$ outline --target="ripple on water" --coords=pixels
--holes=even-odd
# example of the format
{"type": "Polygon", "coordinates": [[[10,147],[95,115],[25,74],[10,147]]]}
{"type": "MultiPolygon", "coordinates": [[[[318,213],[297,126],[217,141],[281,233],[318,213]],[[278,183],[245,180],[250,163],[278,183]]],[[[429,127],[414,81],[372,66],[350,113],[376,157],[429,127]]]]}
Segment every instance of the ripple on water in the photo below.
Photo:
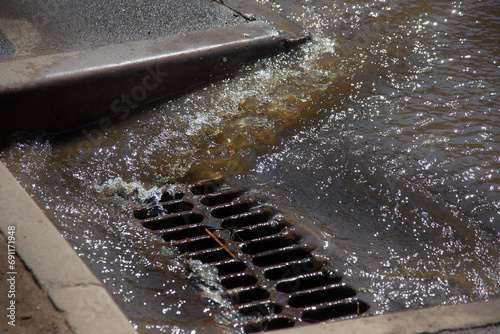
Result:
{"type": "Polygon", "coordinates": [[[500,167],[498,83],[500,79],[498,59],[500,33],[496,1],[343,1],[260,1],[306,25],[313,33],[314,41],[293,52],[251,64],[231,78],[227,78],[130,116],[103,136],[94,132],[70,134],[63,138],[22,139],[0,153],[1,158],[39,204],[97,276],[101,279],[141,333],[227,330],[223,320],[212,317],[211,302],[186,280],[189,273],[157,244],[156,240],[129,221],[131,210],[172,180],[190,181],[223,175],[242,185],[252,185],[293,218],[323,245],[316,252],[335,266],[380,306],[372,312],[386,312],[493,298],[499,296],[500,167]]]}

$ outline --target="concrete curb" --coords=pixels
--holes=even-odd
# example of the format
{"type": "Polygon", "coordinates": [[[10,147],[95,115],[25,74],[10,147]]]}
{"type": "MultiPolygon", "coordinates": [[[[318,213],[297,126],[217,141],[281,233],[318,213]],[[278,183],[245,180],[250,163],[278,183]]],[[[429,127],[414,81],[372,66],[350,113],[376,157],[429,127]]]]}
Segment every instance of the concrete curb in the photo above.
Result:
{"type": "Polygon", "coordinates": [[[148,102],[185,90],[191,87],[234,72],[243,64],[257,59],[271,56],[307,40],[309,36],[299,25],[257,3],[237,0],[233,0],[224,5],[246,17],[247,23],[232,26],[191,32],[154,39],[103,46],[92,49],[0,62],[0,135],[0,140],[16,131],[33,132],[39,130],[55,133],[74,129],[97,122],[103,132],[107,131],[114,117],[125,118],[128,111],[148,102]]]}
{"type": "Polygon", "coordinates": [[[458,305],[414,310],[377,316],[371,316],[319,325],[315,325],[291,329],[281,330],[274,332],[277,334],[313,334],[339,333],[362,334],[366,333],[375,334],[395,334],[438,333],[447,330],[456,330],[480,328],[491,325],[500,323],[500,300],[492,300],[490,301],[476,302],[458,305]]]}
{"type": "Polygon", "coordinates": [[[222,4],[241,15],[249,21],[260,19],[264,20],[270,23],[274,28],[278,30],[280,34],[284,39],[287,45],[287,48],[292,48],[307,41],[310,37],[301,25],[287,19],[287,18],[280,14],[271,10],[257,2],[245,0],[223,0],[222,4]]]}
{"type": "Polygon", "coordinates": [[[104,287],[90,271],[52,224],[4,165],[0,162],[0,229],[2,233],[7,236],[10,227],[15,226],[15,242],[16,252],[25,264],[32,272],[37,282],[48,294],[55,307],[64,312],[69,326],[77,334],[114,333],[137,333],[125,316],[108,294],[104,287]]]}
{"type": "MultiPolygon", "coordinates": [[[[93,50],[86,50],[0,63],[0,104],[2,111],[0,115],[0,134],[9,134],[15,131],[37,131],[58,132],[72,129],[107,118],[124,114],[140,105],[183,90],[195,85],[230,73],[246,62],[278,53],[285,50],[285,41],[268,23],[256,21],[236,26],[194,32],[150,40],[104,46],[93,50]]],[[[100,125],[105,132],[108,119],[100,125]]]]}

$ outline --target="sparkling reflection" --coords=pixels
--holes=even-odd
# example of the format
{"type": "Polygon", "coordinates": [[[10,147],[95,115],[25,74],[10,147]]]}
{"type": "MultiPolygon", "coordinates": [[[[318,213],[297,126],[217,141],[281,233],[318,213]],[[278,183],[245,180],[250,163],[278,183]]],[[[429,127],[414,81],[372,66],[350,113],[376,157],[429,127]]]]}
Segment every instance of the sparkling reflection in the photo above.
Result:
{"type": "Polygon", "coordinates": [[[373,314],[494,298],[500,295],[500,241],[500,157],[499,153],[500,101],[498,97],[500,38],[498,1],[349,1],[259,1],[309,27],[315,41],[293,52],[247,66],[240,73],[129,117],[105,135],[71,133],[63,138],[23,138],[1,152],[0,156],[112,294],[141,333],[228,331],[224,319],[217,318],[210,301],[188,282],[185,271],[155,239],[130,222],[130,210],[170,180],[192,181],[219,175],[230,176],[235,184],[251,185],[296,220],[309,235],[319,257],[327,260],[379,306],[373,314]]]}

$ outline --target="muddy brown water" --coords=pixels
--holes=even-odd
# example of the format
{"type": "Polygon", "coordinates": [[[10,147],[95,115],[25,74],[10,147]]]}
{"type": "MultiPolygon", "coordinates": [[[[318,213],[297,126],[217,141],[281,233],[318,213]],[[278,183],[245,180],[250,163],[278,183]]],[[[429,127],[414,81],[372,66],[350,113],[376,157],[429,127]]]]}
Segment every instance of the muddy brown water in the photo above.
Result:
{"type": "Polygon", "coordinates": [[[343,1],[263,1],[266,5],[304,24],[312,33],[314,41],[293,52],[249,65],[232,77],[208,85],[114,123],[112,131],[104,135],[94,128],[60,138],[19,136],[19,140],[1,152],[0,157],[106,287],[141,333],[171,332],[184,333],[228,330],[227,320],[212,307],[223,297],[203,293],[186,279],[185,268],[170,258],[152,237],[130,220],[130,210],[170,181],[191,181],[223,175],[234,185],[242,185],[263,196],[305,230],[318,255],[329,262],[368,295],[378,307],[369,312],[382,313],[467,302],[499,297],[500,291],[500,100],[498,96],[500,77],[500,1],[343,1]]]}

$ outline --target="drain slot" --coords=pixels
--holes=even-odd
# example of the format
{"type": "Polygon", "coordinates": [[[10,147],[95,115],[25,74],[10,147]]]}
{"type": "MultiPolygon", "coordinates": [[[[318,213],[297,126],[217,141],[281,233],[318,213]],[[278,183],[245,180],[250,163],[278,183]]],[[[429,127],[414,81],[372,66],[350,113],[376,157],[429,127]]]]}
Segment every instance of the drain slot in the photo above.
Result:
{"type": "Polygon", "coordinates": [[[229,261],[224,261],[220,263],[216,264],[215,264],[218,270],[219,275],[222,276],[228,275],[234,273],[242,272],[243,271],[247,268],[245,264],[237,260],[232,259],[229,261]]]}
{"type": "Polygon", "coordinates": [[[326,269],[326,264],[318,260],[283,216],[275,213],[271,207],[256,208],[256,202],[239,198],[246,193],[243,189],[233,189],[226,186],[222,180],[211,180],[189,185],[172,185],[176,192],[164,192],[159,203],[148,201],[150,207],[137,210],[132,215],[141,225],[160,236],[165,243],[178,249],[180,258],[198,260],[216,268],[220,284],[234,303],[230,308],[242,315],[242,321],[232,324],[250,333],[299,326],[304,324],[356,317],[368,311],[369,305],[356,298],[356,290],[344,283],[342,277],[326,269]]]}
{"type": "Polygon", "coordinates": [[[253,276],[248,274],[240,274],[229,277],[222,278],[221,283],[225,288],[229,289],[233,289],[238,287],[251,286],[255,285],[257,283],[257,279],[253,276]]]}
{"type": "Polygon", "coordinates": [[[310,277],[305,277],[296,279],[296,280],[284,282],[277,284],[277,290],[286,293],[290,293],[327,285],[336,284],[342,281],[340,277],[331,276],[324,273],[319,273],[321,274],[310,277]]]}
{"type": "Polygon", "coordinates": [[[235,303],[237,304],[241,304],[248,303],[254,301],[258,301],[267,299],[269,296],[269,292],[266,290],[262,288],[252,288],[254,289],[250,289],[242,291],[236,294],[233,298],[235,303]]]}
{"type": "Polygon", "coordinates": [[[188,211],[192,210],[194,206],[190,203],[182,200],[181,201],[171,202],[162,205],[165,212],[168,214],[181,212],[188,211]]]}
{"type": "Polygon", "coordinates": [[[250,209],[252,204],[248,202],[244,201],[240,202],[234,202],[223,205],[212,209],[211,214],[214,217],[219,218],[223,218],[227,217],[232,216],[246,212],[250,209]]]}
{"type": "Polygon", "coordinates": [[[204,195],[216,192],[219,188],[222,182],[219,180],[211,180],[209,181],[201,182],[191,186],[191,190],[192,194],[197,195],[204,195]]]}
{"type": "Polygon", "coordinates": [[[322,264],[315,259],[311,257],[303,259],[273,267],[265,270],[265,277],[270,280],[285,280],[290,278],[297,277],[313,272],[322,268],[322,264]]]}
{"type": "Polygon", "coordinates": [[[291,297],[288,303],[291,307],[299,308],[330,302],[355,296],[356,292],[352,289],[348,287],[344,286],[334,286],[328,288],[320,289],[313,291],[307,291],[295,296],[291,297]]]}
{"type": "Polygon", "coordinates": [[[221,225],[222,228],[229,228],[227,229],[236,228],[241,228],[262,223],[267,222],[270,217],[270,214],[261,209],[250,212],[243,213],[236,217],[232,217],[224,219],[221,225]]]}
{"type": "Polygon", "coordinates": [[[266,236],[279,233],[281,231],[285,228],[285,225],[278,225],[271,223],[261,223],[263,224],[256,225],[251,228],[243,229],[238,229],[233,232],[236,232],[232,235],[232,239],[238,241],[247,241],[260,238],[266,236]]]}
{"type": "Polygon", "coordinates": [[[326,307],[318,308],[309,311],[303,312],[302,319],[307,322],[313,323],[320,322],[337,318],[346,317],[351,317],[354,315],[365,313],[369,308],[367,304],[361,301],[355,300],[347,303],[337,304],[331,305],[326,307]]]}
{"type": "Polygon", "coordinates": [[[248,306],[241,307],[240,306],[239,311],[242,315],[249,316],[265,316],[274,314],[278,314],[282,312],[282,307],[274,303],[265,303],[261,304],[256,304],[248,306]]]}
{"type": "Polygon", "coordinates": [[[287,238],[279,236],[273,236],[266,238],[262,238],[259,240],[255,240],[246,244],[242,247],[242,251],[249,254],[256,254],[264,252],[271,250],[283,248],[297,243],[299,241],[296,239],[287,238]]]}
{"type": "Polygon", "coordinates": [[[143,226],[149,229],[156,231],[190,224],[194,224],[199,223],[203,221],[203,216],[199,214],[189,213],[187,214],[179,214],[171,216],[161,216],[157,218],[153,218],[147,221],[143,222],[143,226]]]}
{"type": "Polygon", "coordinates": [[[181,228],[173,229],[164,233],[163,234],[162,236],[163,240],[168,241],[166,242],[185,239],[192,238],[206,234],[205,228],[199,225],[189,226],[190,225],[186,226],[182,226],[181,228]]]}
{"type": "Polygon", "coordinates": [[[301,248],[295,248],[287,247],[285,248],[279,249],[279,251],[257,256],[253,258],[253,263],[260,267],[266,267],[286,262],[305,258],[310,256],[310,252],[305,249],[301,248]]]}
{"type": "Polygon", "coordinates": [[[220,261],[232,259],[232,257],[221,247],[217,249],[212,249],[208,251],[192,253],[188,253],[186,257],[191,258],[202,261],[204,263],[209,263],[218,262],[220,261]]]}
{"type": "Polygon", "coordinates": [[[201,204],[208,206],[214,206],[230,202],[240,196],[243,192],[243,190],[231,190],[229,191],[221,192],[214,194],[207,195],[202,199],[200,200],[201,204]]]}
{"type": "Polygon", "coordinates": [[[159,215],[163,213],[163,211],[158,207],[154,207],[152,208],[137,210],[134,213],[134,217],[137,219],[145,219],[158,216],[159,215]]]}
{"type": "Polygon", "coordinates": [[[179,249],[180,253],[193,252],[202,250],[207,249],[216,248],[220,245],[214,240],[208,236],[203,236],[199,237],[190,239],[187,239],[181,244],[174,245],[179,249]]]}

